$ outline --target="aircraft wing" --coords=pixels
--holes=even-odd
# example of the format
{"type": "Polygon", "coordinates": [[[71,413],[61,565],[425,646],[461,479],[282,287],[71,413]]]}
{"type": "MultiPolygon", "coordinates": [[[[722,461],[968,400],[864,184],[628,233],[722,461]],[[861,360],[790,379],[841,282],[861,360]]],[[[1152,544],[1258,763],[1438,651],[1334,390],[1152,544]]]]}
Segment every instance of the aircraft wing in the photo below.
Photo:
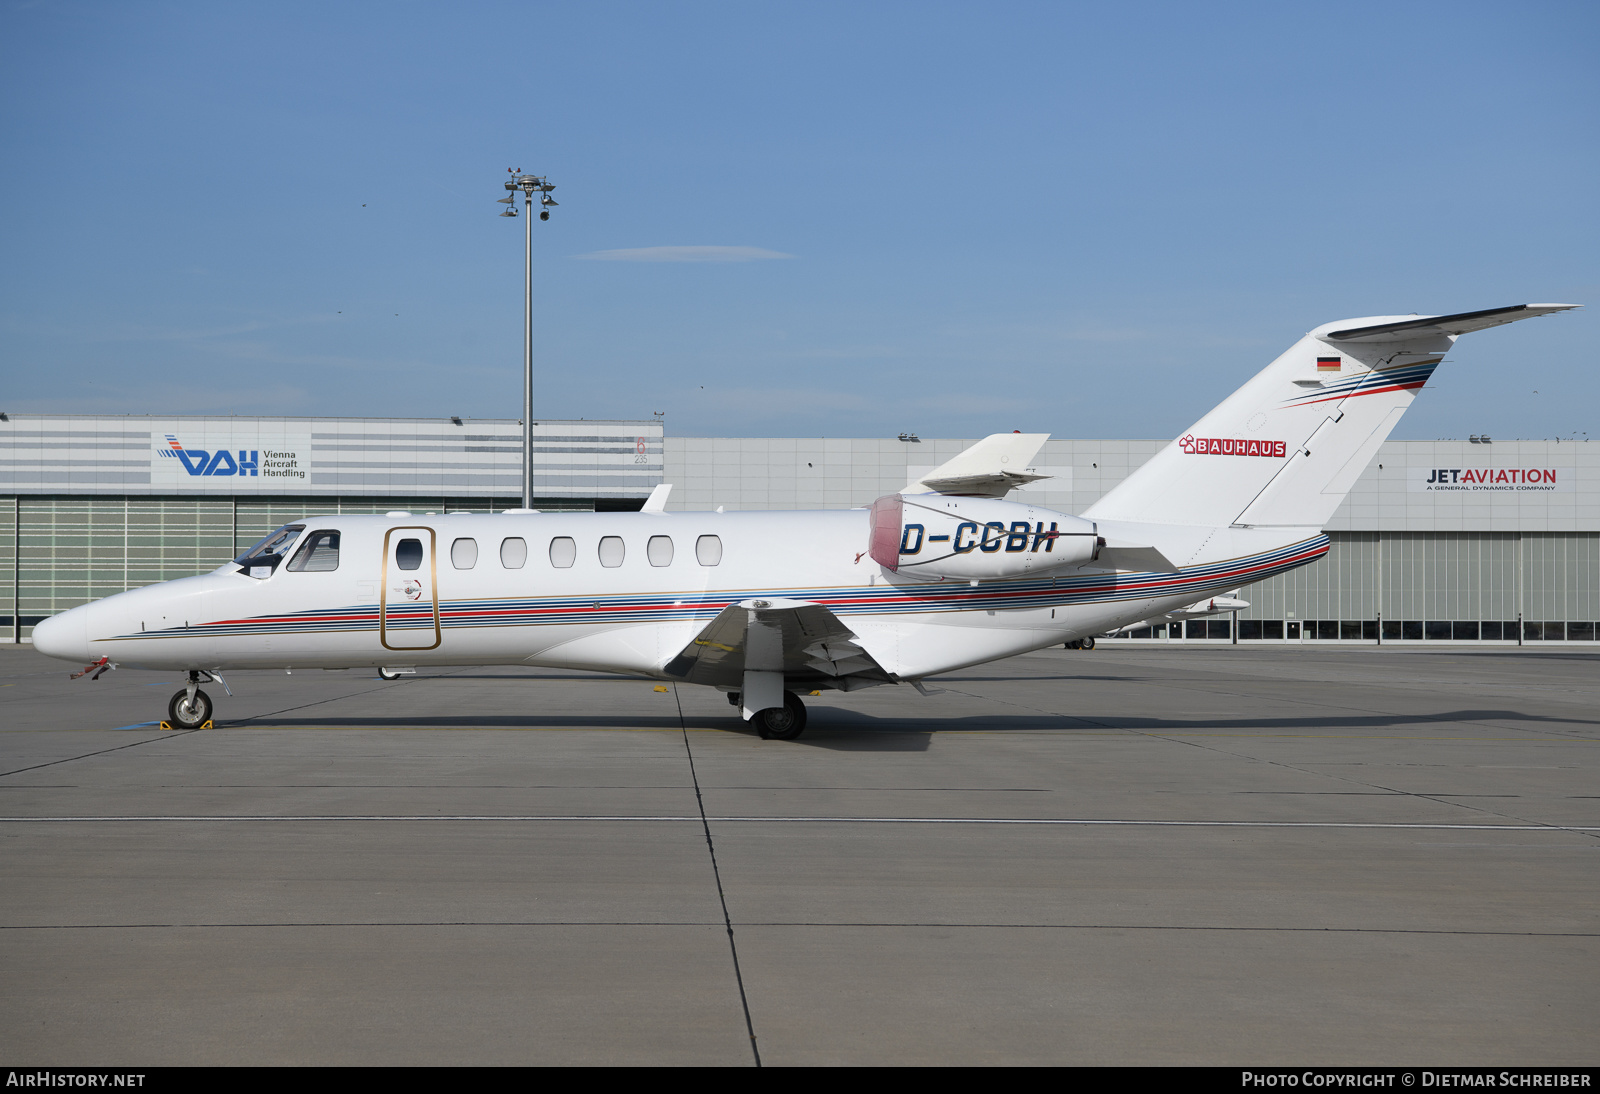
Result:
{"type": "Polygon", "coordinates": [[[688,683],[735,688],[741,687],[746,670],[781,673],[791,687],[806,683],[847,691],[897,680],[867,652],[856,635],[825,606],[812,602],[782,599],[745,601],[727,606],[663,668],[665,673],[688,683]]]}

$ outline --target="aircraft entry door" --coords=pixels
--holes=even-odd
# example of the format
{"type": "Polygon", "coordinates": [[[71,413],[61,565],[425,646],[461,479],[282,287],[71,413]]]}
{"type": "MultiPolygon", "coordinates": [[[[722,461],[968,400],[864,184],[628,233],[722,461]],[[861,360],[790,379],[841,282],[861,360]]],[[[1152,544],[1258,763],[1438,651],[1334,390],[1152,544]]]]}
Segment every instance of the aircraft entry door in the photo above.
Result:
{"type": "Polygon", "coordinates": [[[442,639],[437,585],[436,539],[434,529],[425,527],[396,527],[386,531],[380,590],[380,641],[385,649],[404,651],[428,650],[439,647],[442,639]]]}

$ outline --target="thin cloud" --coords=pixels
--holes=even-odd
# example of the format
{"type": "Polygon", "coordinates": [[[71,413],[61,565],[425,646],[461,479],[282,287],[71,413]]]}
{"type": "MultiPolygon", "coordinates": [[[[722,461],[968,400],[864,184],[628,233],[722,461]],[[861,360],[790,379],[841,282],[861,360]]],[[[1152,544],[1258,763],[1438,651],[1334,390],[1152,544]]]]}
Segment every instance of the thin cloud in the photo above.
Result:
{"type": "Polygon", "coordinates": [[[667,262],[732,263],[794,258],[793,255],[755,247],[739,246],[663,246],[657,247],[604,250],[573,257],[585,260],[629,262],[667,262]]]}

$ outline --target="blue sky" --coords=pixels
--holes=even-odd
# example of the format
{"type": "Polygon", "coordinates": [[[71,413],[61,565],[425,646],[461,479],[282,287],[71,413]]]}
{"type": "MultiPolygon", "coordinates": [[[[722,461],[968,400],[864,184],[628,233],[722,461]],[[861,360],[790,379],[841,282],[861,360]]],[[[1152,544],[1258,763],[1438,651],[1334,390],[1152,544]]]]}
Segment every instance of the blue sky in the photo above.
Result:
{"type": "Polygon", "coordinates": [[[1587,304],[1586,310],[1465,337],[1397,431],[1400,437],[1600,435],[1597,368],[1600,8],[1592,3],[1176,4],[246,4],[0,2],[0,198],[0,411],[517,417],[520,398],[522,221],[496,217],[507,166],[549,174],[561,206],[535,230],[537,416],[665,419],[679,435],[973,436],[1013,428],[1072,437],[1174,436],[1313,325],[1341,318],[1553,301],[1587,304]]]}

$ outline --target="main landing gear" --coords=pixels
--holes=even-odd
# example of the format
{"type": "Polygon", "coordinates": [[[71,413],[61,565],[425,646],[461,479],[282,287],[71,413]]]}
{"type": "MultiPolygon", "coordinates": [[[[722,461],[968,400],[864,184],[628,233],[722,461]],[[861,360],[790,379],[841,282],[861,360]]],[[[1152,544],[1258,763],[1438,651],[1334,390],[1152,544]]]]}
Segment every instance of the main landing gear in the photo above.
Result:
{"type": "Polygon", "coordinates": [[[1095,639],[1091,636],[1076,640],[1070,641],[1064,644],[1064,648],[1076,650],[1093,650],[1095,647],[1095,639]]]}
{"type": "MultiPolygon", "coordinates": [[[[802,734],[807,722],[807,713],[803,702],[794,693],[786,691],[784,695],[784,706],[764,709],[758,712],[749,720],[762,740],[794,740],[802,734]]],[[[743,696],[738,692],[728,692],[729,703],[736,707],[741,706],[743,696]]]]}
{"type": "Polygon", "coordinates": [[[202,728],[211,721],[214,707],[211,698],[198,688],[201,673],[191,670],[187,686],[173,695],[169,703],[169,726],[174,729],[191,730],[202,728]]]}

